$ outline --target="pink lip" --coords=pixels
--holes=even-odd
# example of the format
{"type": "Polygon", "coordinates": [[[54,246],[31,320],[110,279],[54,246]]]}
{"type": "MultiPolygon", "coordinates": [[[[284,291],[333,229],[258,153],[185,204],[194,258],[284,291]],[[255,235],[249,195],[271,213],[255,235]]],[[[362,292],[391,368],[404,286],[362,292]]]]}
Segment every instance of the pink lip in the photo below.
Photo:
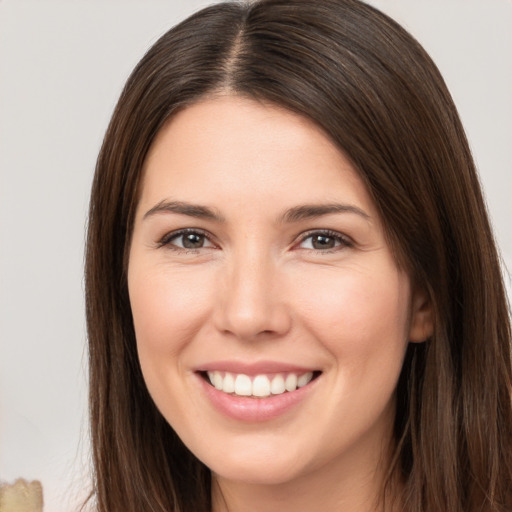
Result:
{"type": "Polygon", "coordinates": [[[286,365],[278,365],[278,367],[254,365],[245,366],[245,371],[241,371],[239,364],[222,365],[217,364],[213,366],[205,364],[204,370],[196,372],[200,386],[214,408],[223,415],[235,420],[249,423],[264,422],[280,417],[295,407],[300,405],[315,388],[318,378],[313,380],[309,384],[294,391],[263,398],[256,398],[231,395],[218,390],[207,381],[201,373],[211,367],[221,371],[228,371],[250,375],[266,373],[275,373],[291,371],[299,373],[309,371],[286,365]]]}
{"type": "Polygon", "coordinates": [[[310,371],[314,371],[315,369],[273,361],[261,361],[253,363],[250,363],[238,361],[217,361],[202,365],[195,370],[199,372],[214,371],[221,371],[247,375],[252,376],[260,374],[285,373],[294,372],[292,373],[302,374],[310,371]]]}

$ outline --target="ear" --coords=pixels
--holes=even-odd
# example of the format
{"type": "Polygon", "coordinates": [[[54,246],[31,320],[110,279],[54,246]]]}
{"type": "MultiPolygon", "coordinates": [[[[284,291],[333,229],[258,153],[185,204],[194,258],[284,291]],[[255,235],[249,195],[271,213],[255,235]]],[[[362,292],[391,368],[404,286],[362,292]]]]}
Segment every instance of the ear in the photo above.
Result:
{"type": "Polygon", "coordinates": [[[432,303],[428,294],[425,290],[417,288],[413,291],[411,305],[411,318],[409,334],[409,341],[415,343],[420,343],[425,341],[432,336],[434,329],[434,317],[432,303]]]}

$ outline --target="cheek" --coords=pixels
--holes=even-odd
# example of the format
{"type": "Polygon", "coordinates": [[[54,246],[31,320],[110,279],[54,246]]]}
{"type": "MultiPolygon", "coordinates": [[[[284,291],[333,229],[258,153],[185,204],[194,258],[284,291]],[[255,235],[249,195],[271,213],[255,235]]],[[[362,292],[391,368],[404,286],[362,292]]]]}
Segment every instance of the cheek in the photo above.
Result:
{"type": "Polygon", "coordinates": [[[149,272],[139,273],[134,269],[129,272],[129,294],[138,348],[142,359],[144,355],[170,355],[179,351],[202,326],[212,303],[211,292],[213,285],[209,283],[208,275],[197,271],[191,271],[186,268],[177,272],[164,267],[160,268],[156,267],[149,272]]]}
{"type": "MultiPolygon", "coordinates": [[[[205,322],[212,303],[210,291],[213,285],[206,286],[208,277],[196,271],[191,273],[188,268],[177,272],[163,266],[146,267],[133,264],[129,271],[128,279],[130,303],[132,311],[139,361],[146,386],[157,407],[170,424],[179,424],[181,420],[181,411],[191,409],[187,405],[186,394],[181,387],[188,377],[187,370],[182,361],[183,354],[205,322]],[[169,390],[177,390],[174,394],[169,390]]],[[[192,411],[191,415],[198,415],[197,411],[192,411]]]]}
{"type": "Polygon", "coordinates": [[[400,355],[407,345],[407,335],[409,327],[410,294],[408,278],[392,266],[381,268],[377,266],[369,273],[362,268],[352,268],[341,271],[337,269],[328,270],[302,280],[301,285],[295,292],[300,298],[303,311],[302,319],[307,329],[312,332],[336,358],[345,355],[363,361],[370,361],[379,357],[387,359],[388,355],[395,357],[397,350],[400,355]]]}

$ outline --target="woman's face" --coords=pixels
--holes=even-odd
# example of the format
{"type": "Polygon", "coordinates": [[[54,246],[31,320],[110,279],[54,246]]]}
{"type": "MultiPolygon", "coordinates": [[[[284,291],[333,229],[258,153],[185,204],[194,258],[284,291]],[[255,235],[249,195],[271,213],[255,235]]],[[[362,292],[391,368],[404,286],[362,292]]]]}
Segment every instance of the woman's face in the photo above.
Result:
{"type": "Polygon", "coordinates": [[[205,100],[178,113],[159,133],[146,160],[140,201],[137,209],[129,261],[128,284],[141,367],[150,393],[156,405],[190,450],[212,470],[219,480],[274,484],[322,474],[358,474],[376,466],[390,442],[394,413],[394,393],[408,341],[421,341],[428,330],[428,317],[422,295],[413,292],[408,276],[397,267],[372,200],[353,166],[317,126],[306,119],[278,107],[228,96],[205,100]]]}

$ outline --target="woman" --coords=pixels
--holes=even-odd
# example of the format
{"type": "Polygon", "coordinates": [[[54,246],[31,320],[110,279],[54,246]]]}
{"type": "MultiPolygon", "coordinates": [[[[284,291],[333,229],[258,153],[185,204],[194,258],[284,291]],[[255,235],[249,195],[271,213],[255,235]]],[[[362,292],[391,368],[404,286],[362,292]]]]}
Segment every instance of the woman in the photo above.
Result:
{"type": "Polygon", "coordinates": [[[96,486],[93,493],[99,511],[385,510],[428,511],[502,511],[512,509],[511,327],[497,254],[470,151],[452,100],[434,64],[410,35],[381,13],[355,0],[271,0],[243,4],[221,3],[197,13],[164,35],[137,65],[120,98],[99,156],[91,201],[86,270],[87,307],[90,347],[91,417],[96,486]]]}

